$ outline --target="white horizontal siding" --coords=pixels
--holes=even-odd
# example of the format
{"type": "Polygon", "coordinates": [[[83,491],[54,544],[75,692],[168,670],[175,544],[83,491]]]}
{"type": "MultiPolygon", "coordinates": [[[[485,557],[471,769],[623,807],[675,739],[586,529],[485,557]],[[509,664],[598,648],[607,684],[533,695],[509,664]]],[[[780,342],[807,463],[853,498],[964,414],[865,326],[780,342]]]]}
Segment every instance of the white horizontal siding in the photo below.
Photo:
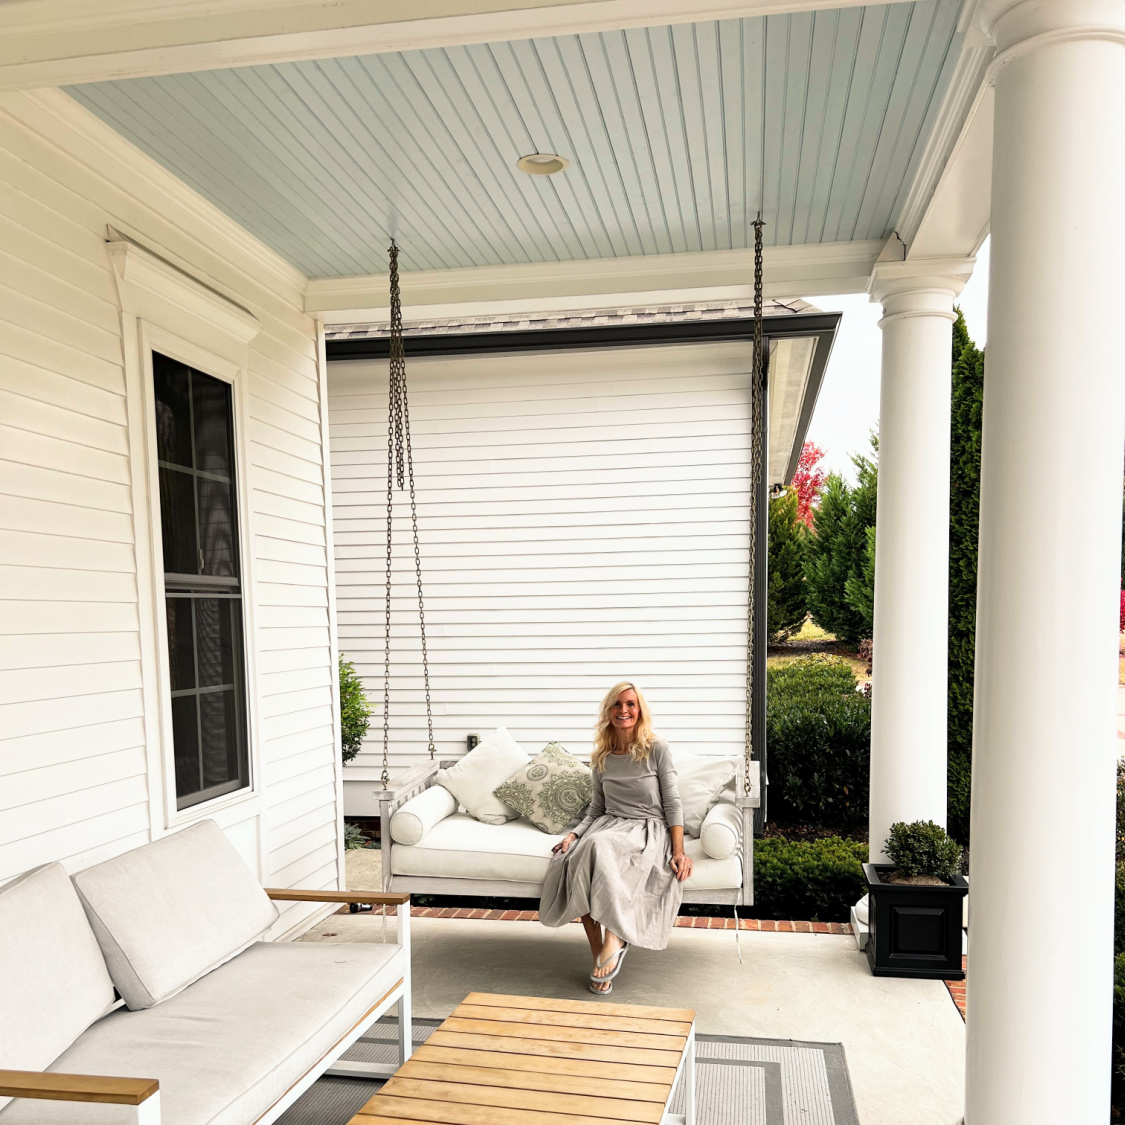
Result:
{"type": "Polygon", "coordinates": [[[141,639],[155,625],[140,612],[134,518],[128,425],[120,309],[105,244],[107,225],[128,230],[255,313],[263,329],[253,344],[244,388],[249,420],[242,456],[250,491],[252,601],[259,680],[256,687],[257,796],[229,822],[241,845],[252,832],[269,882],[309,879],[305,886],[336,887],[336,808],[324,462],[314,324],[249,261],[227,260],[213,249],[208,228],[169,196],[155,206],[135,197],[36,132],[34,110],[10,100],[0,112],[0,882],[36,863],[58,859],[75,869],[138,844],[165,830],[152,814],[161,779],[149,776],[147,750],[154,737],[154,717],[145,713],[141,639]]]}
{"type": "MultiPolygon", "coordinates": [[[[743,743],[750,438],[747,349],[734,343],[604,351],[407,360],[435,733],[439,757],[462,755],[466,736],[505,724],[530,752],[555,738],[576,752],[588,752],[598,703],[610,685],[633,678],[651,699],[657,728],[677,749],[739,755],[743,743]]],[[[381,756],[385,593],[387,364],[346,360],[331,365],[329,381],[338,626],[341,650],[355,663],[378,710],[357,765],[377,767],[381,756]]],[[[426,730],[408,505],[397,492],[393,519],[396,544],[392,589],[391,762],[398,769],[425,755],[426,730]]]]}

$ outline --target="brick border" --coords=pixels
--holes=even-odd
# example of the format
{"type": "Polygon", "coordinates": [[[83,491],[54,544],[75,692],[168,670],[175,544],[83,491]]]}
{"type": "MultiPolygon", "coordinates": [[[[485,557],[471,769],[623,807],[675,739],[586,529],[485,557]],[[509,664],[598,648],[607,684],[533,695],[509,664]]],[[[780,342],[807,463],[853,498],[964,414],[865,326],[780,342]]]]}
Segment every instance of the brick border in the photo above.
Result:
{"type": "MultiPolygon", "coordinates": [[[[741,931],[807,933],[849,936],[853,933],[849,923],[815,922],[797,920],[739,919],[737,928],[741,931]]],[[[538,911],[501,910],[478,908],[458,908],[412,907],[411,916],[415,918],[439,918],[534,922],[539,920],[538,911]]],[[[737,927],[733,918],[682,916],[674,921],[677,928],[733,930],[737,927]]],[[[344,907],[337,913],[348,913],[348,908],[344,907]]]]}
{"type": "MultiPolygon", "coordinates": [[[[967,979],[948,980],[944,982],[963,1020],[967,1019],[967,979]]],[[[962,955],[962,968],[967,971],[967,957],[962,955]]]]}

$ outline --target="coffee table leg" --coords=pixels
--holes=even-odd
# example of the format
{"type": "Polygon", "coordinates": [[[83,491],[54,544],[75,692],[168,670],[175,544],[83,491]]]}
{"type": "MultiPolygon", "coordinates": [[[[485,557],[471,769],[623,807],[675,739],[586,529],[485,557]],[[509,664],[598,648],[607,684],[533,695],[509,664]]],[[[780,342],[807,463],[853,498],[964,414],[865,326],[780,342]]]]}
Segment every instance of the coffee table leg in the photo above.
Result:
{"type": "Polygon", "coordinates": [[[693,1022],[688,1035],[688,1039],[685,1050],[685,1125],[695,1125],[695,1102],[696,1098],[695,1065],[695,1026],[693,1022]]]}

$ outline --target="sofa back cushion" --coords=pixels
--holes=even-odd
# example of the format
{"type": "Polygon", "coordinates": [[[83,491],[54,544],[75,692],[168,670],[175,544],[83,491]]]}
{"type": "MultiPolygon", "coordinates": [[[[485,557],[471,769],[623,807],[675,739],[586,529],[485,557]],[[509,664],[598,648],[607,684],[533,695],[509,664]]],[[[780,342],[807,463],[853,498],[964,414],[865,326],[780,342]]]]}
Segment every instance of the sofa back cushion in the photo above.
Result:
{"type": "Polygon", "coordinates": [[[717,802],[733,781],[738,764],[736,759],[708,757],[685,757],[675,759],[679,792],[681,799],[685,833],[697,839],[700,835],[703,821],[713,804],[717,802]]]}
{"type": "MultiPolygon", "coordinates": [[[[115,1004],[113,985],[101,951],[70,880],[60,864],[54,863],[31,870],[0,888],[0,1068],[42,1071],[68,1048],[85,1029],[115,1004]]],[[[0,1096],[0,1107],[11,1100],[0,1096]]]]}
{"type": "Polygon", "coordinates": [[[204,821],[76,874],[73,880],[116,986],[130,1009],[146,1009],[170,997],[212,969],[234,957],[262,935],[278,917],[277,909],[214,821],[204,821]]]}
{"type": "Polygon", "coordinates": [[[493,790],[529,762],[529,756],[504,727],[499,727],[449,769],[440,769],[436,775],[436,783],[449,791],[472,817],[483,823],[497,825],[519,818],[520,813],[495,796],[493,790]]]}

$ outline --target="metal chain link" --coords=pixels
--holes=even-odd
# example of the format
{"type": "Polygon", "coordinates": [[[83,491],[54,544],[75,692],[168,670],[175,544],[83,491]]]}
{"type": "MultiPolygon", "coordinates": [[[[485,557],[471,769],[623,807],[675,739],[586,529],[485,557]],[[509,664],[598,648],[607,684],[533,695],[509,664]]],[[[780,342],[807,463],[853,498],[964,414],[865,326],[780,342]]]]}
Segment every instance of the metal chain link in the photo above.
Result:
{"type": "Polygon", "coordinates": [[[762,428],[764,406],[763,297],[763,267],[762,230],[764,223],[760,216],[754,222],[754,314],[751,398],[751,423],[752,427],[751,450],[749,565],[747,607],[746,702],[744,764],[744,793],[749,794],[751,786],[751,763],[755,751],[753,725],[755,644],[755,595],[758,531],[760,522],[758,508],[762,468],[762,428]]]}
{"type": "Polygon", "coordinates": [[[381,781],[385,788],[389,783],[390,647],[391,625],[393,522],[393,493],[395,482],[401,491],[409,484],[409,491],[421,639],[429,754],[432,761],[435,756],[422,579],[416,498],[413,468],[398,266],[398,248],[393,240],[389,250],[390,322],[388,424],[386,595],[383,746],[381,781]]]}

